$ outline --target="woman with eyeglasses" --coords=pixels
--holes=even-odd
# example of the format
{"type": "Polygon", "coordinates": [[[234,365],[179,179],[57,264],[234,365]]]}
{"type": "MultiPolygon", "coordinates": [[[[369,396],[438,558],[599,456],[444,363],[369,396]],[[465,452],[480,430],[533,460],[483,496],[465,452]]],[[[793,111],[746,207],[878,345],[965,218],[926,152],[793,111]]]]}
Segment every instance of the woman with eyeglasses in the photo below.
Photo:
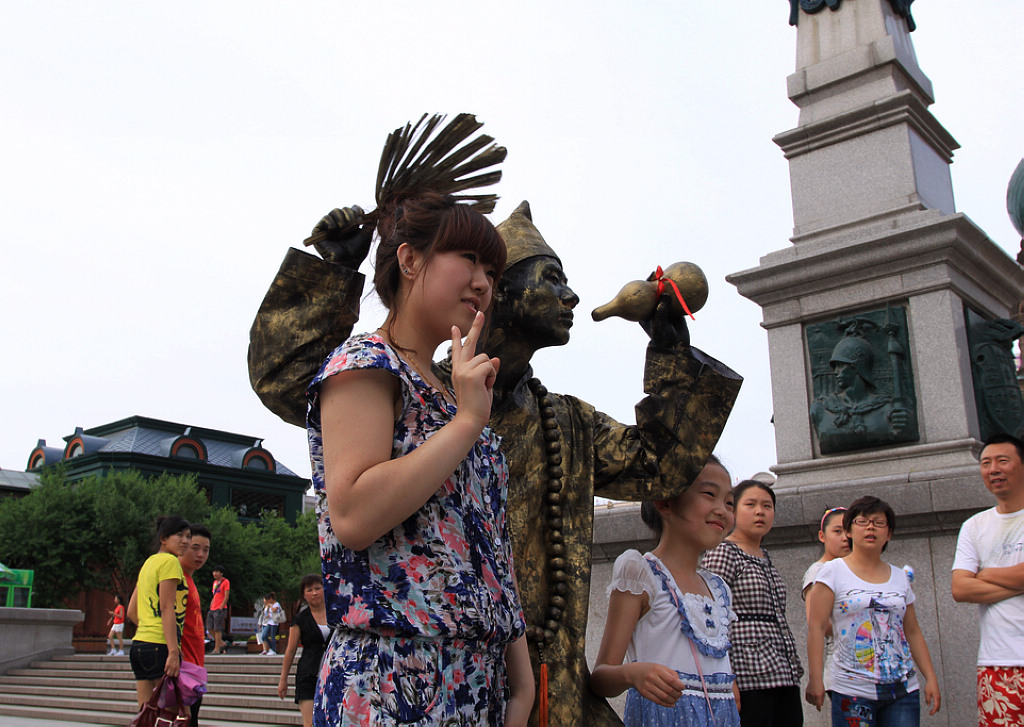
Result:
{"type": "Polygon", "coordinates": [[[913,606],[915,595],[905,570],[891,565],[881,558],[895,529],[895,515],[890,505],[874,496],[865,496],[853,502],[843,516],[843,528],[852,548],[849,555],[824,563],[807,598],[809,682],[804,695],[807,701],[821,710],[826,692],[830,695],[833,727],[859,724],[874,727],[912,727],[920,724],[919,674],[924,678],[925,700],[934,715],[940,708],[941,698],[934,668],[913,606]],[[830,673],[823,679],[823,657],[825,634],[831,624],[835,644],[830,673]]]}

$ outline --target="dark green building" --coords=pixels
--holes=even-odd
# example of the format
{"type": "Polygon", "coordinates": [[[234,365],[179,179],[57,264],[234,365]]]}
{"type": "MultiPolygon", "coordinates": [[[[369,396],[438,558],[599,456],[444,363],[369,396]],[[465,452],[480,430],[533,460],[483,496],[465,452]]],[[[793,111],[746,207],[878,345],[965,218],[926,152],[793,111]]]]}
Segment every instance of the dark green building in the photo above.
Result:
{"type": "Polygon", "coordinates": [[[112,469],[133,469],[152,476],[167,473],[173,475],[194,474],[212,505],[230,506],[243,519],[257,519],[261,511],[274,511],[291,523],[302,510],[304,494],[311,485],[310,481],[297,475],[275,459],[259,438],[138,416],[133,416],[116,422],[89,429],[76,428],[74,433],[64,437],[65,447],[49,447],[41,439],[28,457],[27,472],[63,461],[69,479],[80,479],[93,475],[102,475],[112,469]]]}

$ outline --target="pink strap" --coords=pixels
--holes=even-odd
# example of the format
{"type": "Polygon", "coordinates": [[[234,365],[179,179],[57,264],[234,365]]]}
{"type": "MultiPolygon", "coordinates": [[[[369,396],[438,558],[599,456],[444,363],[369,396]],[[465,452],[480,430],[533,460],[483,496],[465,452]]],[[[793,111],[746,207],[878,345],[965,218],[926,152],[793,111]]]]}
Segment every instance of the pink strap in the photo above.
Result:
{"type": "Polygon", "coordinates": [[[715,718],[704,676],[699,656],[693,641],[689,638],[688,640],[694,659],[709,710],[709,715],[714,725],[715,718]]]}

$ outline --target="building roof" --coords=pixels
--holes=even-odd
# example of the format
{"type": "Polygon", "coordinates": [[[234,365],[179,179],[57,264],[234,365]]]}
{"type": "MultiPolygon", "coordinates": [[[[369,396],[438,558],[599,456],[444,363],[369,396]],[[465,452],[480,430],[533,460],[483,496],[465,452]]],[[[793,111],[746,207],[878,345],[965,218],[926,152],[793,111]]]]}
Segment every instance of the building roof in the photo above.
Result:
{"type": "Polygon", "coordinates": [[[34,473],[0,469],[0,490],[4,490],[25,493],[38,485],[38,475],[34,473]]]}
{"type": "MultiPolygon", "coordinates": [[[[210,465],[239,469],[246,467],[254,453],[273,461],[274,467],[267,467],[280,475],[298,476],[263,448],[261,438],[218,430],[187,425],[135,415],[115,422],[87,429],[78,426],[73,433],[63,438],[66,443],[61,459],[75,456],[74,449],[77,443],[81,445],[79,454],[122,453],[168,457],[174,455],[174,448],[183,440],[193,443],[197,449],[201,449],[200,459],[210,465]]],[[[29,459],[29,466],[34,469],[41,464],[54,465],[56,448],[50,448],[41,440],[29,459]],[[45,452],[44,462],[34,461],[38,453],[45,452]]]]}

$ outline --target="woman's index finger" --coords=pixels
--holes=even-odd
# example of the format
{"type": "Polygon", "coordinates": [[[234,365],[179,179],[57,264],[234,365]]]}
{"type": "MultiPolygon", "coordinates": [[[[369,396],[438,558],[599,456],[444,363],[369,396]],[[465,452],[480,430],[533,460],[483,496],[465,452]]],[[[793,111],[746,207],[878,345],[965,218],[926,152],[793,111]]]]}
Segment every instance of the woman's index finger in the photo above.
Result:
{"type": "Polygon", "coordinates": [[[477,312],[469,332],[466,337],[464,345],[464,349],[468,349],[467,359],[472,359],[476,353],[476,349],[483,327],[484,317],[482,313],[477,312]]]}

